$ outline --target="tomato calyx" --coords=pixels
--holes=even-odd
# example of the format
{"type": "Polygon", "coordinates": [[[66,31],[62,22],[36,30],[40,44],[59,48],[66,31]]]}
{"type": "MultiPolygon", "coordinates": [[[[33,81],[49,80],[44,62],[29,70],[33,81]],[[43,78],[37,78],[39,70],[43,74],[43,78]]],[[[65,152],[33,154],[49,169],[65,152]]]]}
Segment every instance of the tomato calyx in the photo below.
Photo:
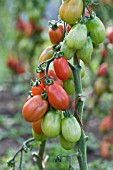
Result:
{"type": "Polygon", "coordinates": [[[64,52],[58,51],[60,52],[56,52],[54,55],[55,60],[57,58],[63,57],[64,56],[64,52]]]}
{"type": "Polygon", "coordinates": [[[71,116],[71,112],[69,110],[65,110],[63,113],[64,117],[70,117],[71,116]]]}
{"type": "Polygon", "coordinates": [[[52,79],[46,78],[46,80],[44,82],[46,86],[48,86],[54,83],[54,80],[52,79]]]}
{"type": "Polygon", "coordinates": [[[57,26],[58,22],[59,21],[52,20],[50,21],[49,22],[49,27],[54,30],[58,28],[58,24],[57,26]]]}
{"type": "Polygon", "coordinates": [[[44,90],[41,94],[42,98],[45,100],[47,100],[48,97],[46,91],[44,90]]]}

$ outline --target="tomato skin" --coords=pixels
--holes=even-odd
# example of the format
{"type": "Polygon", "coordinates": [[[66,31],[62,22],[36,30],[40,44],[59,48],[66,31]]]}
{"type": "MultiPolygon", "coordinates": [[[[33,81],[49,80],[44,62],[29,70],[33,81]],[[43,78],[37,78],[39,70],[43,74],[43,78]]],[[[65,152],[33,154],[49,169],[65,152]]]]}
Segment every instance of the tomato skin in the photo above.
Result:
{"type": "Polygon", "coordinates": [[[79,24],[74,25],[70,31],[66,38],[67,42],[67,45],[71,48],[75,50],[81,49],[85,44],[86,43],[87,35],[87,28],[85,24],[77,23],[79,24]]]}
{"type": "Polygon", "coordinates": [[[42,95],[41,94],[44,90],[44,88],[42,84],[41,84],[37,86],[32,86],[32,95],[34,96],[38,95],[42,95]]]}
{"type": "Polygon", "coordinates": [[[81,72],[81,78],[83,78],[85,74],[85,66],[83,61],[81,60],[80,60],[81,72]]]}
{"type": "Polygon", "coordinates": [[[26,98],[25,103],[33,97],[29,95],[29,96],[26,98]]]}
{"type": "Polygon", "coordinates": [[[107,74],[107,63],[102,63],[99,68],[97,72],[97,76],[103,76],[107,74]]]}
{"type": "Polygon", "coordinates": [[[47,137],[43,134],[40,134],[36,133],[32,128],[32,134],[35,140],[41,141],[45,141],[47,137]]]}
{"type": "Polygon", "coordinates": [[[60,51],[63,52],[66,59],[69,60],[74,56],[74,51],[71,47],[70,49],[69,46],[67,44],[65,38],[64,40],[61,47],[60,51]]]}
{"type": "Polygon", "coordinates": [[[44,101],[43,98],[39,95],[37,95],[33,97],[25,103],[22,110],[22,114],[25,120],[29,122],[33,122],[37,121],[43,117],[46,112],[48,108],[48,103],[45,99],[44,101]]]}
{"type": "Polygon", "coordinates": [[[64,90],[68,93],[66,94],[70,94],[70,95],[75,93],[74,83],[73,79],[68,79],[64,81],[63,82],[63,86],[64,90]]]}
{"type": "Polygon", "coordinates": [[[66,80],[69,76],[70,72],[68,63],[65,57],[62,57],[55,59],[53,65],[54,63],[54,69],[58,78],[62,80],[66,80]]]}
{"type": "Polygon", "coordinates": [[[71,26],[68,24],[67,23],[66,30],[69,34],[70,29],[71,31],[71,26]]]}
{"type": "Polygon", "coordinates": [[[62,119],[61,125],[61,129],[62,135],[64,138],[66,140],[70,142],[76,142],[80,139],[81,133],[81,128],[75,117],[71,115],[70,117],[66,117],[62,119]]]}
{"type": "Polygon", "coordinates": [[[93,43],[97,44],[102,43],[105,39],[106,35],[105,28],[103,24],[99,18],[95,16],[93,19],[88,20],[87,24],[86,24],[88,31],[89,34],[90,32],[90,36],[93,42],[93,43]]]}
{"type": "Polygon", "coordinates": [[[51,110],[53,111],[48,111],[45,115],[42,120],[42,124],[41,125],[43,133],[48,137],[53,138],[57,137],[60,133],[61,127],[61,116],[60,111],[56,110],[51,110]]]}
{"type": "Polygon", "coordinates": [[[61,5],[59,11],[60,18],[64,21],[69,24],[73,24],[81,17],[83,9],[83,1],[81,0],[65,0],[61,5]]]}
{"type": "Polygon", "coordinates": [[[110,143],[106,141],[102,141],[100,153],[102,157],[102,158],[107,159],[111,157],[110,150],[109,152],[110,148],[110,143]]]}
{"type": "Polygon", "coordinates": [[[35,122],[32,122],[32,128],[35,132],[36,133],[40,134],[38,135],[43,134],[43,132],[41,128],[42,119],[39,120],[35,122]]]}
{"type": "Polygon", "coordinates": [[[101,52],[101,55],[103,58],[107,56],[107,52],[105,48],[103,48],[101,52]]]}
{"type": "Polygon", "coordinates": [[[93,46],[91,38],[88,36],[86,42],[83,47],[79,50],[77,50],[77,53],[76,51],[78,57],[86,64],[90,62],[92,53],[93,51],[93,46]]]}
{"type": "Polygon", "coordinates": [[[62,80],[59,79],[56,74],[54,70],[49,70],[48,72],[48,76],[51,80],[52,79],[57,82],[63,87],[63,83],[62,80]]]}
{"type": "Polygon", "coordinates": [[[61,146],[66,150],[71,150],[75,145],[75,143],[73,142],[66,141],[62,135],[60,135],[59,138],[61,146]]]}
{"type": "Polygon", "coordinates": [[[68,107],[69,103],[69,98],[67,94],[63,88],[56,82],[54,82],[54,83],[48,86],[46,86],[46,92],[48,96],[48,100],[51,106],[56,109],[60,110],[64,110],[68,107]]]}
{"type": "Polygon", "coordinates": [[[48,35],[49,33],[50,40],[52,44],[57,44],[62,41],[64,33],[62,32],[64,32],[63,29],[64,31],[63,25],[60,24],[60,26],[58,25],[59,26],[55,29],[49,28],[48,35]]]}
{"type": "Polygon", "coordinates": [[[54,54],[54,50],[53,50],[52,46],[50,46],[46,48],[41,54],[39,58],[39,62],[41,63],[51,58],[52,58],[53,54],[54,54]]]}
{"type": "Polygon", "coordinates": [[[110,115],[105,117],[104,118],[100,124],[100,125],[99,129],[101,133],[105,133],[113,130],[113,119],[110,115]]]}

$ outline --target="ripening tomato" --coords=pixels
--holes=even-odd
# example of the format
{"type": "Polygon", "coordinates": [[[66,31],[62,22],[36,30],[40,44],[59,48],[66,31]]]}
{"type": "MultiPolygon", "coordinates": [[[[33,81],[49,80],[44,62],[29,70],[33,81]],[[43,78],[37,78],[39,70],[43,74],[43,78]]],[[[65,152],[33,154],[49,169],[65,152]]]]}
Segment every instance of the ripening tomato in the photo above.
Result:
{"type": "Polygon", "coordinates": [[[59,79],[56,74],[54,70],[49,70],[48,72],[48,76],[51,80],[52,79],[57,82],[63,87],[63,83],[62,80],[59,79]]]}
{"type": "Polygon", "coordinates": [[[41,128],[42,119],[39,120],[35,122],[32,122],[32,129],[37,133],[40,135],[41,134],[43,134],[43,132],[41,128]]]}
{"type": "Polygon", "coordinates": [[[60,18],[64,21],[69,24],[73,24],[81,17],[83,9],[83,1],[81,0],[65,0],[61,5],[59,11],[60,18]]]}
{"type": "Polygon", "coordinates": [[[104,133],[109,132],[113,130],[113,119],[110,115],[105,117],[104,118],[100,124],[100,125],[99,129],[101,133],[104,133]]]}
{"type": "Polygon", "coordinates": [[[50,110],[52,111],[48,111],[45,115],[42,120],[42,124],[41,125],[43,133],[48,137],[53,138],[57,137],[60,133],[61,127],[61,112],[57,110],[50,110]]]}
{"type": "Polygon", "coordinates": [[[61,110],[65,110],[68,106],[69,102],[69,98],[65,90],[56,82],[54,82],[54,83],[48,86],[46,86],[46,92],[48,96],[48,100],[51,106],[56,109],[61,110]]]}
{"type": "Polygon", "coordinates": [[[41,54],[39,58],[39,62],[41,63],[51,58],[52,58],[52,57],[54,53],[53,47],[51,46],[50,46],[46,48],[41,54]]]}
{"type": "Polygon", "coordinates": [[[50,27],[48,32],[50,39],[50,40],[52,44],[57,44],[62,41],[64,34],[64,28],[63,24],[57,24],[55,27],[55,28],[50,27]]]}
{"type": "Polygon", "coordinates": [[[70,72],[68,63],[65,57],[61,56],[63,57],[57,58],[55,59],[53,65],[54,63],[54,69],[58,78],[62,80],[66,80],[69,76],[70,72]]]}
{"type": "Polygon", "coordinates": [[[71,150],[75,145],[75,143],[73,142],[66,141],[62,135],[60,135],[59,138],[61,146],[66,150],[71,150]]]}
{"type": "Polygon", "coordinates": [[[66,140],[70,142],[76,142],[80,139],[81,133],[81,128],[75,117],[71,115],[71,116],[63,118],[61,124],[61,131],[62,135],[64,138],[66,140]]]}
{"type": "Polygon", "coordinates": [[[86,64],[90,62],[92,53],[93,51],[93,46],[92,41],[89,35],[86,40],[86,42],[82,48],[81,49],[76,51],[77,56],[86,64]]]}
{"type": "Polygon", "coordinates": [[[48,102],[41,97],[40,95],[37,95],[33,97],[25,103],[22,110],[22,114],[25,120],[29,122],[33,122],[37,121],[43,117],[46,112],[48,108],[48,102]]]}
{"type": "Polygon", "coordinates": [[[23,74],[25,71],[25,69],[19,64],[15,67],[15,71],[19,74],[23,74]]]}
{"type": "Polygon", "coordinates": [[[67,23],[66,30],[69,34],[70,29],[71,31],[71,26],[68,24],[67,23]]]}
{"type": "Polygon", "coordinates": [[[32,128],[32,134],[35,140],[41,141],[45,141],[47,137],[43,134],[40,134],[36,133],[32,128]]]}
{"type": "Polygon", "coordinates": [[[105,48],[103,48],[101,52],[101,56],[104,57],[108,56],[107,55],[107,52],[105,48]]]}
{"type": "Polygon", "coordinates": [[[107,80],[102,77],[100,77],[95,81],[94,86],[94,90],[96,93],[96,94],[100,95],[106,91],[108,84],[108,82],[106,81],[107,80]]]}
{"type": "Polygon", "coordinates": [[[105,28],[103,24],[99,18],[95,16],[93,19],[89,19],[87,23],[86,24],[88,30],[88,34],[89,33],[91,38],[93,42],[93,43],[97,44],[102,43],[105,39],[106,35],[105,28]]]}
{"type": "Polygon", "coordinates": [[[29,95],[26,99],[25,102],[25,103],[30,99],[33,97],[29,95]]]}
{"type": "Polygon", "coordinates": [[[81,49],[85,44],[86,43],[87,35],[87,28],[85,24],[78,23],[74,25],[70,31],[66,38],[67,42],[67,45],[71,48],[75,50],[81,49]]]}
{"type": "Polygon", "coordinates": [[[63,82],[63,86],[64,90],[68,93],[66,94],[70,94],[70,95],[75,93],[74,82],[74,80],[72,79],[68,79],[64,81],[63,82]]]}
{"type": "Polygon", "coordinates": [[[32,33],[33,30],[32,25],[29,21],[28,23],[25,23],[25,31],[24,29],[26,37],[30,37],[32,33]]]}
{"type": "Polygon", "coordinates": [[[64,40],[61,47],[60,51],[63,52],[66,59],[69,60],[74,56],[74,51],[71,47],[70,49],[66,42],[66,39],[64,39],[64,40]]]}
{"type": "Polygon", "coordinates": [[[32,90],[32,94],[33,96],[40,95],[41,95],[41,94],[44,90],[44,88],[42,84],[39,84],[37,87],[36,85],[31,87],[33,88],[30,90],[32,90]]]}
{"type": "Polygon", "coordinates": [[[107,74],[107,63],[102,63],[99,68],[97,72],[97,76],[103,76],[107,74]]]}

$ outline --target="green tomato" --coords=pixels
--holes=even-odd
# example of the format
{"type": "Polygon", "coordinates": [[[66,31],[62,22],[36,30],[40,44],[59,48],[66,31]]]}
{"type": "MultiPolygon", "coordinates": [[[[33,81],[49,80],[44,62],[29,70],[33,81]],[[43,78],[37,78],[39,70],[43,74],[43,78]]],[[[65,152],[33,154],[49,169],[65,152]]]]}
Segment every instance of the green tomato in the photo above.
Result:
{"type": "Polygon", "coordinates": [[[42,141],[46,140],[47,137],[43,134],[40,135],[38,134],[32,129],[32,134],[35,140],[42,141]]]}
{"type": "Polygon", "coordinates": [[[85,73],[85,66],[83,61],[81,60],[80,60],[81,72],[81,78],[84,77],[85,73]]]}
{"type": "Polygon", "coordinates": [[[93,46],[91,38],[88,36],[85,44],[80,50],[76,50],[78,51],[76,52],[78,57],[86,64],[90,62],[92,53],[93,51],[93,46]]]}
{"type": "Polygon", "coordinates": [[[80,139],[81,133],[81,128],[75,117],[71,115],[70,117],[66,117],[62,119],[61,126],[61,131],[64,138],[66,140],[70,142],[74,142],[73,143],[78,141],[80,139]]]}
{"type": "Polygon", "coordinates": [[[103,24],[99,18],[95,16],[93,19],[89,19],[86,25],[88,30],[88,34],[89,33],[91,38],[93,42],[93,43],[97,44],[101,43],[105,40],[106,34],[105,28],[103,24]]]}
{"type": "Polygon", "coordinates": [[[66,141],[62,135],[60,135],[59,138],[61,146],[66,150],[68,150],[72,149],[75,145],[75,143],[73,142],[66,141]]]}
{"type": "Polygon", "coordinates": [[[61,47],[60,51],[65,53],[64,54],[64,55],[67,60],[70,60],[74,55],[74,51],[71,47],[70,49],[68,45],[67,47],[66,39],[64,39],[64,40],[61,47]]]}
{"type": "Polygon", "coordinates": [[[71,79],[66,79],[68,80],[64,80],[63,82],[63,86],[64,90],[68,93],[66,94],[74,94],[75,92],[74,85],[74,81],[71,79]]]}
{"type": "Polygon", "coordinates": [[[66,38],[67,42],[67,45],[71,48],[75,50],[81,49],[85,44],[86,43],[87,35],[87,28],[85,24],[77,23],[79,24],[74,25],[70,31],[66,38]]]}
{"type": "Polygon", "coordinates": [[[61,127],[61,112],[57,110],[51,110],[53,111],[48,111],[43,118],[42,121],[41,127],[44,134],[48,137],[53,138],[57,137],[60,133],[61,127]]]}
{"type": "Polygon", "coordinates": [[[70,72],[68,79],[73,79],[73,74],[71,68],[69,66],[70,72]]]}

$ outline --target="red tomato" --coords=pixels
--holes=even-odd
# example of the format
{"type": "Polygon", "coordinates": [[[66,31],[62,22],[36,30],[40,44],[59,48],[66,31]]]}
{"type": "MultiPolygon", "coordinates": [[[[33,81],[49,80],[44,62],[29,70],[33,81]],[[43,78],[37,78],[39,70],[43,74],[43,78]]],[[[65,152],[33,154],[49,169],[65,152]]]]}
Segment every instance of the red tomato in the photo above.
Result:
{"type": "Polygon", "coordinates": [[[43,132],[41,128],[42,119],[41,119],[37,121],[32,123],[32,127],[35,132],[39,134],[43,134],[43,132]]]}
{"type": "Polygon", "coordinates": [[[33,97],[29,95],[29,96],[26,98],[25,103],[33,97]]]}
{"type": "Polygon", "coordinates": [[[63,87],[63,83],[62,80],[59,79],[56,74],[54,70],[49,70],[48,72],[48,76],[51,80],[52,79],[57,82],[63,87]]]}
{"type": "Polygon", "coordinates": [[[34,96],[38,95],[42,95],[41,94],[44,90],[44,88],[42,84],[41,84],[37,86],[32,86],[32,95],[34,96]]]}
{"type": "Polygon", "coordinates": [[[58,78],[62,80],[64,80],[68,79],[69,75],[70,75],[70,71],[68,63],[65,57],[61,57],[54,60],[54,69],[58,78]]]}
{"type": "Polygon", "coordinates": [[[97,76],[101,76],[106,75],[107,71],[107,63],[102,63],[99,68],[97,72],[97,76]]]}
{"type": "Polygon", "coordinates": [[[22,114],[25,120],[29,122],[33,122],[37,121],[43,117],[46,112],[48,108],[48,102],[41,97],[40,95],[37,95],[33,97],[25,103],[22,110],[22,114]]]}
{"type": "Polygon", "coordinates": [[[49,28],[48,35],[49,33],[50,40],[52,44],[57,44],[62,41],[64,34],[64,29],[63,24],[59,24],[56,28],[52,29],[53,28],[49,28]]]}
{"type": "Polygon", "coordinates": [[[101,152],[100,150],[101,156],[105,159],[112,157],[111,156],[109,149],[110,151],[110,143],[106,141],[103,141],[101,145],[101,152]]]}
{"type": "Polygon", "coordinates": [[[69,103],[69,98],[67,94],[63,88],[56,82],[54,82],[54,83],[48,86],[46,86],[46,92],[48,96],[48,100],[51,106],[56,109],[60,110],[64,110],[68,107],[69,103]]]}
{"type": "Polygon", "coordinates": [[[112,130],[113,130],[113,120],[111,116],[108,116],[104,117],[104,118],[101,123],[99,128],[102,133],[108,132],[112,130]]]}
{"type": "Polygon", "coordinates": [[[25,24],[20,17],[18,17],[16,22],[16,26],[18,30],[23,31],[25,28],[25,24]]]}
{"type": "Polygon", "coordinates": [[[105,48],[103,48],[101,52],[101,56],[104,57],[108,56],[107,55],[107,52],[105,48]]]}
{"type": "Polygon", "coordinates": [[[111,42],[113,45],[113,27],[108,27],[106,31],[106,34],[110,44],[111,42]]]}
{"type": "Polygon", "coordinates": [[[19,74],[23,74],[25,72],[24,68],[20,65],[18,64],[15,69],[17,70],[15,71],[19,74]]]}

